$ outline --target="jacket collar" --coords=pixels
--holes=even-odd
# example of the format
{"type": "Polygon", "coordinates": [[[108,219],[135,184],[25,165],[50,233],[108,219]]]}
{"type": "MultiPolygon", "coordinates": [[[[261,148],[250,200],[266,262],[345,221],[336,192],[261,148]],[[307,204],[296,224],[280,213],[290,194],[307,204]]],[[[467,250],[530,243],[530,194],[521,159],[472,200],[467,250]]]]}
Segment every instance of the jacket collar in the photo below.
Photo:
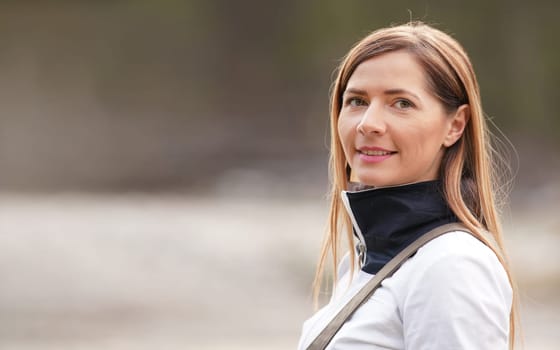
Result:
{"type": "Polygon", "coordinates": [[[442,187],[440,181],[428,181],[392,187],[374,188],[357,191],[343,191],[342,197],[353,224],[354,233],[359,241],[357,248],[362,270],[371,274],[375,274],[391,259],[418,237],[436,227],[444,224],[459,221],[448,206],[442,193],[442,187]]]}

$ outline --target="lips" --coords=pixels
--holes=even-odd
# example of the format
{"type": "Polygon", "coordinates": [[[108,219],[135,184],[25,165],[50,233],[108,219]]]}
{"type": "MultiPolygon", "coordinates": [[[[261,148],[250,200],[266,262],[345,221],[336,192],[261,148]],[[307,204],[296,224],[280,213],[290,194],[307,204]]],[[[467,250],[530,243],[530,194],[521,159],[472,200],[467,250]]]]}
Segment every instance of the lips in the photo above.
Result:
{"type": "Polygon", "coordinates": [[[393,154],[397,152],[377,147],[363,147],[356,150],[361,154],[363,154],[369,156],[385,156],[393,154]]]}
{"type": "Polygon", "coordinates": [[[389,155],[396,152],[385,151],[373,150],[359,150],[360,153],[363,154],[370,156],[380,156],[389,155]]]}
{"type": "Polygon", "coordinates": [[[392,151],[378,147],[362,147],[356,150],[362,162],[369,163],[379,163],[384,161],[390,158],[398,152],[392,151]]]}

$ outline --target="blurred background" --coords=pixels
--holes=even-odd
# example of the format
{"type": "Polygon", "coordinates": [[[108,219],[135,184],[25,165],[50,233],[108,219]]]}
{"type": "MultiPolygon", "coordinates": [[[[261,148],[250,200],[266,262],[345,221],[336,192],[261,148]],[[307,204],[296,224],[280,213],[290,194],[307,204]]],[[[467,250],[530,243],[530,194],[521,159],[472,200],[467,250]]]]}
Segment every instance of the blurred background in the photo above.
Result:
{"type": "Polygon", "coordinates": [[[468,50],[479,77],[486,113],[516,148],[506,145],[515,175],[509,206],[505,211],[506,241],[520,286],[522,324],[527,349],[556,349],[560,341],[560,254],[560,221],[557,212],[560,207],[560,117],[553,101],[559,101],[560,70],[559,21],[560,3],[553,1],[331,1],[233,1],[219,0],[51,1],[1,1],[0,13],[0,349],[295,349],[302,321],[311,315],[311,283],[326,216],[328,120],[328,93],[333,71],[351,45],[373,29],[414,19],[426,21],[455,36],[468,50]]]}

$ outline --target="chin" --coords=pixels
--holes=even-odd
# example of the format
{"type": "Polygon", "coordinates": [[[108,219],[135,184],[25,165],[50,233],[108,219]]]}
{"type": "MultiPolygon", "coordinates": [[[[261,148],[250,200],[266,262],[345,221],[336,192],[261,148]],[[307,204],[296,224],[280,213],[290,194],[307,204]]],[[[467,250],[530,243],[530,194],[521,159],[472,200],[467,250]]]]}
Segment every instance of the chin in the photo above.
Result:
{"type": "Polygon", "coordinates": [[[353,181],[357,182],[363,186],[372,187],[383,187],[395,185],[395,184],[389,181],[385,181],[378,179],[373,179],[370,177],[356,177],[358,178],[353,181]]]}
{"type": "Polygon", "coordinates": [[[359,183],[361,187],[387,187],[403,185],[409,183],[404,179],[395,179],[381,178],[378,176],[361,176],[358,173],[356,177],[351,178],[351,182],[359,183]]]}

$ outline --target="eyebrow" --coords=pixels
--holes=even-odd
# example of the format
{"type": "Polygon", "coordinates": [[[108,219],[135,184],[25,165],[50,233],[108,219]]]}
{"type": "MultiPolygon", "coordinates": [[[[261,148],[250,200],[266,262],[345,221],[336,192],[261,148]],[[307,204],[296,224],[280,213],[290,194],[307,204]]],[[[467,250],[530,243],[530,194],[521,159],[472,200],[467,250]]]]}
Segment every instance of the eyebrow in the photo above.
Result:
{"type": "MultiPolygon", "coordinates": [[[[420,100],[419,96],[415,94],[408,90],[399,88],[394,88],[396,89],[389,89],[382,92],[387,95],[406,94],[410,95],[419,100],[420,100]]],[[[366,96],[367,92],[364,90],[353,88],[349,88],[344,91],[344,94],[348,93],[352,93],[358,95],[366,96]]]]}
{"type": "Polygon", "coordinates": [[[402,94],[406,94],[410,95],[419,100],[420,100],[419,96],[408,90],[402,89],[388,89],[390,90],[385,90],[384,93],[389,95],[402,94]]]}

